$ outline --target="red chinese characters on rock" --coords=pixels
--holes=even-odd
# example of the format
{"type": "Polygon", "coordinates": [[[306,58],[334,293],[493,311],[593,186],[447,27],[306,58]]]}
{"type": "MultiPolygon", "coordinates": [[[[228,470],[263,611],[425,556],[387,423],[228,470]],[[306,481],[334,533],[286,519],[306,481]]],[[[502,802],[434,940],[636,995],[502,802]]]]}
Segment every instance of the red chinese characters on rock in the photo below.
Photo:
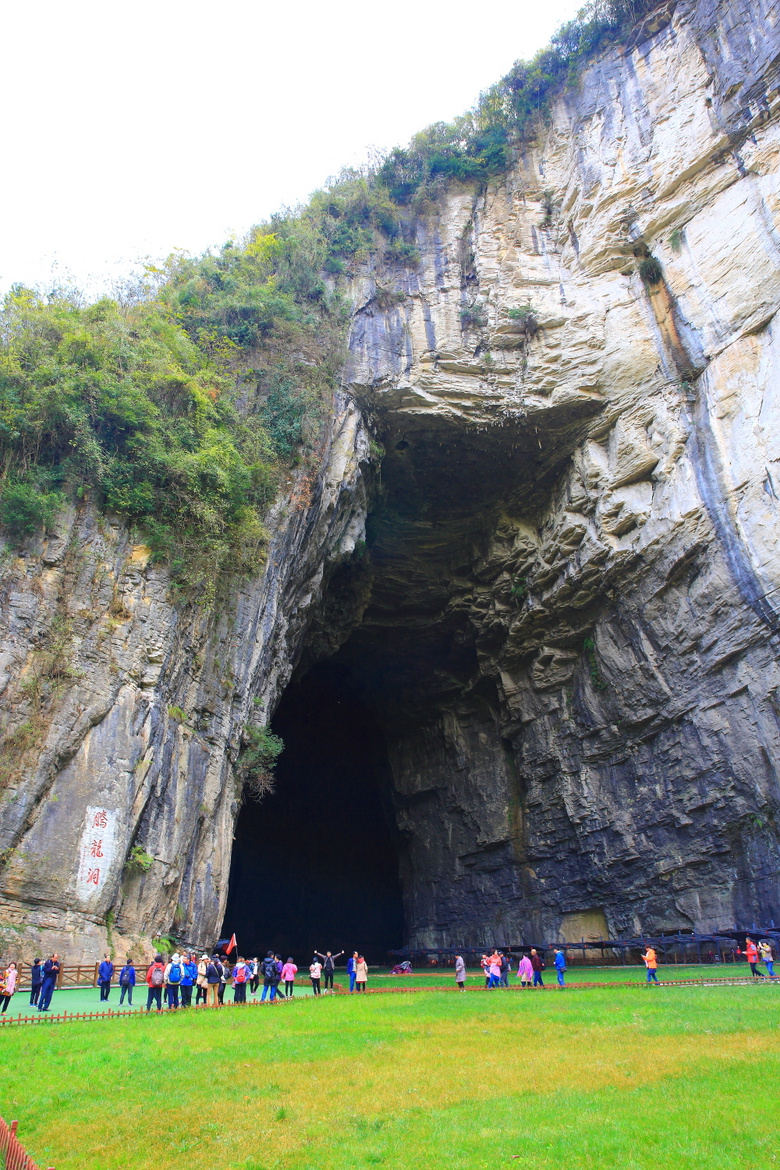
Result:
{"type": "Polygon", "coordinates": [[[102,839],[93,839],[90,848],[90,856],[94,858],[102,858],[104,855],[102,851],[102,839]]]}
{"type": "Polygon", "coordinates": [[[98,810],[94,816],[92,828],[107,828],[107,810],[98,810]]]}
{"type": "Polygon", "coordinates": [[[96,886],[99,884],[100,868],[88,868],[87,884],[93,884],[96,886]]]}

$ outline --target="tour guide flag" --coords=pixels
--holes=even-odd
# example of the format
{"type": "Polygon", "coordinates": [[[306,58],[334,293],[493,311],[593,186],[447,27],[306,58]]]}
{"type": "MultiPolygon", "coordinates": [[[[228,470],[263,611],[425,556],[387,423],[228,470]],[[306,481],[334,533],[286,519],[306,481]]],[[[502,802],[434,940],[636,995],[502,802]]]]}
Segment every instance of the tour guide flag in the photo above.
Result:
{"type": "Polygon", "coordinates": [[[226,949],[226,953],[229,954],[237,945],[235,933],[233,933],[231,937],[230,941],[226,949]]]}

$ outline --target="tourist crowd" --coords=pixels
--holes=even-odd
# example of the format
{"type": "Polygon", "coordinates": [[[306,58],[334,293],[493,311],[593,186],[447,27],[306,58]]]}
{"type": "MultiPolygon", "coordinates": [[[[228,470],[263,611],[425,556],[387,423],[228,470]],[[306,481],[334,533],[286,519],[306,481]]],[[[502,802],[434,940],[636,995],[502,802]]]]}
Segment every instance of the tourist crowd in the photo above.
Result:
{"type": "MultiPolygon", "coordinates": [[[[169,1009],[187,1008],[194,1004],[223,1005],[226,989],[232,985],[233,1003],[247,1003],[247,989],[256,997],[262,983],[261,1001],[288,1000],[294,997],[295,979],[299,969],[291,956],[283,963],[281,956],[269,950],[264,959],[238,957],[234,964],[223,954],[174,953],[167,962],[159,953],[141,975],[147,987],[146,1011],[162,1010],[164,1002],[169,1009]]],[[[109,1002],[115,976],[120,991],[119,1006],[133,1004],[133,991],[140,980],[137,968],[129,957],[119,971],[108,953],[99,965],[97,978],[101,1002],[109,1002]]],[[[31,970],[30,1004],[42,1012],[48,1012],[61,968],[59,955],[53,953],[45,962],[36,957],[31,970]]],[[[314,996],[332,991],[336,960],[345,953],[315,952],[308,971],[314,996]]],[[[507,988],[512,967],[510,957],[498,950],[483,954],[480,963],[487,989],[507,988]]],[[[757,965],[764,963],[768,977],[774,978],[774,949],[768,940],[755,941],[747,936],[744,953],[754,979],[766,978],[757,965]]],[[[546,965],[543,957],[534,947],[520,956],[516,973],[522,988],[544,987],[543,975],[546,965]]],[[[346,962],[350,992],[366,992],[368,968],[365,958],[355,950],[346,962]]],[[[0,1013],[5,1013],[18,985],[17,963],[9,962],[0,981],[0,1013]]],[[[643,954],[648,984],[657,983],[658,956],[650,944],[643,954]]],[[[563,948],[554,948],[553,965],[559,987],[565,986],[566,963],[563,948]]],[[[466,965],[463,955],[455,955],[455,980],[460,991],[465,991],[466,965]]]]}

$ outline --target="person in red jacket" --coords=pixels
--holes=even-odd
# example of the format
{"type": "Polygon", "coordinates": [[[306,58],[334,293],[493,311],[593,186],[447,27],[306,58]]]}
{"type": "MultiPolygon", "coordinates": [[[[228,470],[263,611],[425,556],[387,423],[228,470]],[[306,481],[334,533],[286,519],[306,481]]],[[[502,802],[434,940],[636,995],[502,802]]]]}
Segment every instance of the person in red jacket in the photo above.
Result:
{"type": "Polygon", "coordinates": [[[147,999],[147,1013],[151,1010],[152,1003],[156,1001],[156,1007],[158,1011],[162,1010],[161,1000],[164,982],[165,966],[161,954],[157,954],[153,962],[148,969],[146,977],[146,981],[149,989],[147,999]]]}
{"type": "Polygon", "coordinates": [[[758,948],[750,936],[747,936],[745,949],[746,953],[746,957],[751,969],[754,978],[764,978],[764,974],[757,970],[757,964],[759,960],[758,948]]]}

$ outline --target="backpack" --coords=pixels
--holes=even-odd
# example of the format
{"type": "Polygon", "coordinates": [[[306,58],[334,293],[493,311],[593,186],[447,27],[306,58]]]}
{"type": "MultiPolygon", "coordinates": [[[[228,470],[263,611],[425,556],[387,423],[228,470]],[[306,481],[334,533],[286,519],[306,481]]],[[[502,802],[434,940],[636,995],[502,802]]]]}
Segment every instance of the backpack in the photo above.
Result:
{"type": "Polygon", "coordinates": [[[123,986],[128,986],[130,983],[130,968],[126,967],[121,970],[119,982],[123,986]]]}
{"type": "Polygon", "coordinates": [[[246,966],[242,964],[237,967],[234,973],[234,983],[246,983],[246,966]]]}
{"type": "Polygon", "coordinates": [[[182,970],[180,964],[172,964],[168,974],[168,984],[177,984],[181,983],[182,977],[182,970]]]}
{"type": "Polygon", "coordinates": [[[268,958],[264,960],[262,965],[264,978],[270,983],[275,984],[279,982],[279,973],[276,960],[272,958],[268,958]]]}
{"type": "Polygon", "coordinates": [[[152,987],[158,988],[162,987],[164,980],[164,968],[158,965],[152,966],[150,978],[152,987]]]}

